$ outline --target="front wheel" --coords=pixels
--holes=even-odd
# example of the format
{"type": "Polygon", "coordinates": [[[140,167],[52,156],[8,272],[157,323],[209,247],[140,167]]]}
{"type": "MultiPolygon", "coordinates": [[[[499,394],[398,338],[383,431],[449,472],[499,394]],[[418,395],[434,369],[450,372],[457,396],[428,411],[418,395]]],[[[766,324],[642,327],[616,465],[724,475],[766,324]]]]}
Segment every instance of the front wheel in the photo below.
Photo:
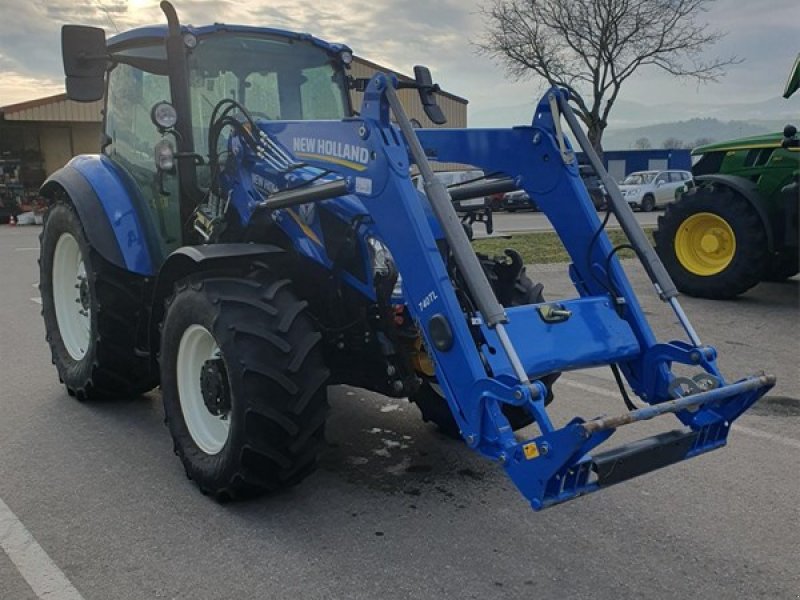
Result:
{"type": "Polygon", "coordinates": [[[143,312],[144,278],[112,266],[96,253],[89,244],[78,216],[71,205],[59,201],[49,209],[41,236],[40,273],[40,289],[46,337],[51,349],[52,360],[69,394],[81,400],[91,400],[134,397],[151,389],[157,384],[157,377],[148,360],[136,353],[137,325],[143,312]]]}
{"type": "Polygon", "coordinates": [[[641,212],[652,212],[655,207],[655,198],[651,195],[647,195],[642,199],[641,206],[641,212]]]}
{"type": "Polygon", "coordinates": [[[313,471],[323,438],[327,410],[326,387],[328,372],[324,365],[319,344],[322,336],[316,331],[306,311],[307,304],[294,296],[287,280],[278,280],[258,271],[246,277],[195,278],[182,281],[169,302],[162,330],[161,361],[162,393],[167,424],[188,477],[196,482],[201,491],[221,501],[244,498],[291,486],[313,471]]]}
{"type": "Polygon", "coordinates": [[[716,299],[732,298],[756,285],[763,277],[767,264],[767,251],[766,234],[758,216],[746,200],[728,188],[717,186],[704,186],[676,203],[668,205],[664,214],[658,220],[658,227],[654,234],[655,248],[679,290],[693,296],[716,299]]]}

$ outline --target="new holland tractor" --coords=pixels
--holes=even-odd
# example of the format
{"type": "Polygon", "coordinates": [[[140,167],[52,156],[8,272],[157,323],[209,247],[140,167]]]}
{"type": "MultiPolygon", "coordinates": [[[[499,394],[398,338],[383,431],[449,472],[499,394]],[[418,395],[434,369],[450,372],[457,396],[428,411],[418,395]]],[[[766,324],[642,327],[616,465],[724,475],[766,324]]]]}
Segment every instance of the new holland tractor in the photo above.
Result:
{"type": "MultiPolygon", "coordinates": [[[[654,235],[657,251],[679,290],[689,295],[715,299],[728,299],[743,293],[762,281],[782,281],[800,272],[800,239],[798,232],[800,197],[800,143],[795,125],[786,125],[784,132],[717,143],[695,148],[691,154],[698,158],[692,170],[697,185],[676,202],[667,206],[654,235]]],[[[800,86],[800,57],[797,58],[783,95],[788,99],[800,86]]]]}
{"type": "Polygon", "coordinates": [[[702,343],[681,309],[672,283],[582,132],[562,90],[552,88],[535,108],[532,125],[506,129],[414,129],[398,99],[397,88],[415,88],[430,120],[444,123],[428,69],[415,67],[415,80],[379,73],[367,81],[349,76],[350,48],[278,29],[223,25],[182,27],[171,4],[162,2],[168,25],[136,29],[107,39],[101,29],[65,25],[62,40],[68,97],[78,101],[105,99],[103,152],[75,158],[48,179],[41,192],[50,204],[41,240],[41,285],[44,318],[53,360],[68,393],[84,401],[135,396],[160,384],[166,420],[177,456],[200,490],[220,500],[245,498],[296,484],[312,471],[323,440],[330,384],[349,384],[417,402],[424,416],[503,468],[535,510],[562,502],[725,445],[732,422],[775,384],[772,376],[760,374],[729,383],[719,372],[714,348],[702,343]],[[494,258],[476,255],[453,207],[453,199],[478,197],[523,188],[551,220],[570,254],[577,297],[548,302],[526,274],[517,252],[494,258]],[[610,191],[613,208],[661,296],[683,325],[688,341],[657,342],[580,178],[576,158],[561,128],[565,119],[610,191]],[[548,412],[554,382],[562,371],[611,365],[629,410],[617,415],[554,423],[548,412]],[[678,419],[672,430],[603,451],[595,450],[620,427],[663,415],[678,419]],[[476,165],[487,178],[448,190],[432,173],[429,159],[476,165]],[[415,188],[409,175],[412,163],[425,181],[424,192],[415,188]],[[351,104],[351,89],[365,92],[357,112],[351,104]],[[622,376],[642,403],[635,405],[623,387],[622,376]],[[690,372],[679,376],[671,370],[677,362],[690,372]]]}

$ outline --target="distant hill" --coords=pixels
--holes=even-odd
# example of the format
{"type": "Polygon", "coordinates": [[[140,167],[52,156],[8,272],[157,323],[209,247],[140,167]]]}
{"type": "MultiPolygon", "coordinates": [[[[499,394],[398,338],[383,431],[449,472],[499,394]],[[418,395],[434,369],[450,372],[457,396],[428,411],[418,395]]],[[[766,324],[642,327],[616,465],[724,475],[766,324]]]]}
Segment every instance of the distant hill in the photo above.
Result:
{"type": "MultiPolygon", "coordinates": [[[[661,148],[664,141],[670,138],[681,140],[685,145],[692,146],[699,139],[721,141],[743,137],[781,131],[786,123],[791,123],[800,127],[800,95],[788,100],[776,97],[757,102],[741,103],[702,104],[682,103],[645,105],[641,103],[623,100],[617,102],[610,119],[610,125],[604,134],[603,145],[606,150],[631,149],[639,138],[648,138],[652,148],[661,148]]],[[[468,124],[472,127],[505,127],[530,123],[535,103],[533,99],[530,104],[522,104],[486,110],[470,110],[468,124]]]]}
{"type": "MultiPolygon", "coordinates": [[[[659,123],[667,123],[706,118],[716,119],[722,122],[734,121],[738,122],[757,123],[777,121],[797,123],[800,119],[800,94],[788,100],[776,97],[757,102],[704,104],[700,103],[645,104],[624,100],[618,100],[610,117],[610,129],[631,129],[659,123]]],[[[530,103],[513,105],[488,109],[469,108],[469,126],[474,127],[505,127],[530,123],[537,98],[532,98],[530,103]]]]}
{"type": "Polygon", "coordinates": [[[723,121],[713,118],[694,118],[688,120],[657,124],[625,129],[615,129],[609,128],[605,133],[603,139],[603,147],[607,150],[626,149],[633,148],[636,141],[642,138],[648,139],[652,148],[662,148],[665,140],[672,138],[683,142],[684,147],[692,147],[697,140],[703,138],[714,141],[720,141],[780,131],[786,123],[782,121],[723,121]]]}

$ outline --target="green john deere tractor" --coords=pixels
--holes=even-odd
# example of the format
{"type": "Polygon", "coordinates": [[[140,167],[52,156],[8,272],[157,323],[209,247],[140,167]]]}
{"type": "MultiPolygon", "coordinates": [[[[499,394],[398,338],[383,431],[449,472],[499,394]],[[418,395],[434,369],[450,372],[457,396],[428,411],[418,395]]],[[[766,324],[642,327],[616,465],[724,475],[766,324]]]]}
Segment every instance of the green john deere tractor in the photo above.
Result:
{"type": "MultiPolygon", "coordinates": [[[[658,228],[654,235],[657,251],[679,290],[693,296],[718,299],[735,297],[762,281],[781,281],[800,272],[798,229],[800,143],[795,125],[786,125],[784,132],[701,146],[692,151],[693,156],[700,157],[692,168],[697,187],[670,205],[658,221],[658,228]]],[[[786,99],[800,87],[800,56],[798,56],[784,92],[786,99]]]]}

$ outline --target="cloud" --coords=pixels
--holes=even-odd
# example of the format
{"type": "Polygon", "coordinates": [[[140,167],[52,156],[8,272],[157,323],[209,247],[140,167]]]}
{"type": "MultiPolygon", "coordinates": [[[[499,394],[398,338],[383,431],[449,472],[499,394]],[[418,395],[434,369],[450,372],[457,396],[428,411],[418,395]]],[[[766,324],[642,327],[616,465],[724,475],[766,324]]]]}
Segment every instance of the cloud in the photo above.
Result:
{"type": "MultiPolygon", "coordinates": [[[[480,0],[404,0],[319,0],[309,3],[292,0],[251,0],[244,2],[225,0],[174,0],[183,22],[198,25],[220,21],[303,31],[331,41],[347,43],[361,56],[403,72],[410,72],[414,64],[427,64],[445,90],[469,98],[471,112],[484,113],[500,107],[530,103],[532,112],[541,83],[535,80],[514,83],[505,79],[501,68],[485,57],[476,55],[470,41],[478,38],[483,24],[477,12],[480,0]]],[[[736,54],[746,59],[743,64],[732,68],[722,83],[698,88],[693,84],[683,84],[656,70],[644,70],[625,87],[620,98],[654,104],[677,101],[710,103],[720,98],[730,101],[756,100],[778,95],[797,51],[794,18],[797,0],[718,0],[705,17],[713,26],[731,32],[712,52],[716,55],[736,54]]],[[[0,0],[0,14],[14,16],[0,21],[0,106],[23,93],[31,99],[45,94],[38,82],[56,82],[61,79],[60,26],[64,23],[79,23],[103,27],[108,32],[164,21],[156,0],[90,0],[84,4],[68,0],[34,0],[27,2],[0,0]]]]}

